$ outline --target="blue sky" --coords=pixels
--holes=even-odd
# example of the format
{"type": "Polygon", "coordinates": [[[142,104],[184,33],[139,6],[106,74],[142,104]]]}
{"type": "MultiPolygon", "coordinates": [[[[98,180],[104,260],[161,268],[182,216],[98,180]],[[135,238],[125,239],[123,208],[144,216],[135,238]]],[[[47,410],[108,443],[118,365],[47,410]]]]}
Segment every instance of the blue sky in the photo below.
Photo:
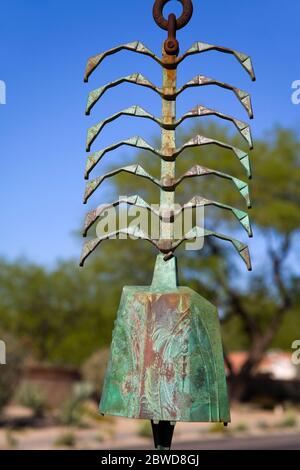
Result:
{"type": "MultiPolygon", "coordinates": [[[[158,65],[149,59],[125,52],[106,60],[87,84],[83,84],[83,74],[87,58],[121,43],[131,42],[138,39],[159,55],[165,33],[154,24],[151,13],[153,0],[138,0],[105,2],[97,0],[8,0],[1,2],[0,47],[0,79],[7,83],[7,105],[0,105],[1,203],[1,232],[0,255],[10,259],[22,256],[39,263],[50,265],[58,258],[79,257],[81,242],[73,235],[81,226],[86,207],[81,204],[85,183],[83,178],[86,130],[91,125],[121,109],[137,103],[154,114],[160,115],[160,100],[151,91],[126,85],[111,91],[98,103],[89,117],[83,115],[89,91],[119,77],[139,71],[159,86],[161,79],[161,72],[158,65]]],[[[258,137],[275,123],[298,127],[300,120],[300,107],[291,104],[291,82],[300,78],[299,61],[299,27],[300,3],[295,0],[287,2],[252,0],[194,0],[194,17],[187,28],[179,32],[182,52],[198,40],[234,48],[252,56],[258,81],[252,84],[248,76],[233,58],[212,53],[188,59],[179,69],[180,85],[198,74],[204,74],[235,85],[252,93],[255,116],[253,123],[254,138],[258,137]]],[[[178,101],[178,114],[187,111],[197,104],[213,107],[245,120],[246,116],[233,95],[223,90],[205,89],[185,93],[178,101]]],[[[118,140],[139,134],[150,142],[158,135],[158,129],[153,123],[124,118],[107,127],[93,148],[97,150],[118,140]]],[[[92,206],[105,200],[110,200],[109,184],[105,184],[100,198],[93,200],[92,206]]],[[[177,13],[181,10],[178,2],[171,2],[177,13]]],[[[103,163],[102,170],[107,163],[107,158],[103,163]]]]}

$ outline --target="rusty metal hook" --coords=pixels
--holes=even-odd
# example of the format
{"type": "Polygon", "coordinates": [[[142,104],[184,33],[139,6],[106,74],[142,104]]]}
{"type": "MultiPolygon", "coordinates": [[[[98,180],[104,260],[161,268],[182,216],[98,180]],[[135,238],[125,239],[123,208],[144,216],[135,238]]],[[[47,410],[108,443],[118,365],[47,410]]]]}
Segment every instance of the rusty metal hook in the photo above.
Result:
{"type": "MultiPolygon", "coordinates": [[[[169,21],[164,18],[163,14],[163,10],[165,6],[170,0],[156,0],[153,7],[153,17],[158,26],[163,29],[167,31],[169,26],[169,21]]],[[[183,7],[182,15],[176,20],[176,30],[180,29],[187,25],[191,18],[193,13],[193,5],[191,0],[179,0],[183,7]]]]}
{"type": "Polygon", "coordinates": [[[164,49],[168,55],[178,55],[179,51],[179,44],[176,38],[176,31],[182,28],[189,22],[191,17],[193,13],[193,5],[191,0],[179,0],[183,7],[183,12],[181,16],[177,19],[174,13],[170,14],[167,21],[163,15],[163,9],[165,5],[170,1],[168,0],[156,0],[153,9],[153,15],[154,19],[158,26],[163,29],[168,31],[168,37],[164,44],[164,49]]]}
{"type": "Polygon", "coordinates": [[[176,17],[174,14],[170,14],[168,20],[168,37],[164,44],[164,48],[167,54],[172,55],[178,55],[179,51],[179,43],[177,39],[176,38],[176,17]]]}

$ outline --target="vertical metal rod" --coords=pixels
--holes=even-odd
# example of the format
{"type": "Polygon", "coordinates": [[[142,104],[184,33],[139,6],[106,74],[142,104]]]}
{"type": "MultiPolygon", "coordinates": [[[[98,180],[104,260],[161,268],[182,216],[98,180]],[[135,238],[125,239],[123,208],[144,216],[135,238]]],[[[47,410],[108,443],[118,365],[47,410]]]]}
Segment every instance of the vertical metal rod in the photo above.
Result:
{"type": "MultiPolygon", "coordinates": [[[[175,93],[177,84],[176,56],[167,54],[163,46],[163,63],[167,65],[174,64],[173,68],[163,67],[163,96],[174,95],[174,98],[170,99],[162,98],[162,121],[164,125],[174,124],[176,120],[176,97],[175,93]]],[[[156,449],[161,450],[169,450],[171,447],[174,429],[174,424],[168,421],[159,421],[157,424],[151,421],[154,443],[156,449]]],[[[176,134],[175,130],[169,130],[162,127],[162,135],[161,152],[168,157],[172,156],[176,147],[176,134]]],[[[161,159],[161,182],[165,184],[171,180],[174,180],[176,175],[175,170],[175,161],[166,161],[161,159]]],[[[169,213],[174,210],[175,198],[175,190],[169,192],[161,188],[160,195],[160,207],[164,210],[169,209],[169,213]]],[[[174,223],[173,219],[168,220],[162,219],[160,226],[160,239],[174,240],[174,223]]],[[[174,263],[174,280],[176,277],[176,268],[174,263]]]]}
{"type": "MultiPolygon", "coordinates": [[[[177,82],[176,56],[172,55],[168,55],[163,46],[163,55],[162,59],[164,64],[174,64],[174,67],[170,68],[163,67],[163,96],[174,94],[174,98],[170,99],[162,98],[162,120],[164,124],[173,124],[176,120],[176,99],[175,94],[177,82]]],[[[175,130],[169,130],[162,128],[162,146],[161,151],[166,156],[171,156],[176,148],[176,137],[175,130]]],[[[175,161],[169,161],[161,160],[161,179],[162,183],[170,180],[175,179],[175,161]]],[[[175,191],[167,191],[161,188],[160,199],[160,204],[163,209],[169,208],[173,211],[175,200],[175,191]]],[[[160,238],[171,240],[174,238],[174,225],[173,221],[162,220],[160,227],[160,238]]]]}

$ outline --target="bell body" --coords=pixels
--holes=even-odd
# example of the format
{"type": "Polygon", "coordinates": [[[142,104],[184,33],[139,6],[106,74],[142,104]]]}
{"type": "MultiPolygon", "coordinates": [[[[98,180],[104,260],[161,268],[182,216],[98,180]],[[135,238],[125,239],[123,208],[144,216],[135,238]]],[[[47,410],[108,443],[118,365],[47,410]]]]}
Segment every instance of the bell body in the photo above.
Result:
{"type": "Polygon", "coordinates": [[[100,405],[100,410],[102,414],[145,419],[156,421],[223,422],[230,422],[230,415],[219,321],[216,308],[205,299],[188,287],[177,287],[174,276],[176,268],[174,259],[166,263],[159,255],[156,265],[154,279],[151,286],[138,286],[124,287],[113,333],[110,358],[104,383],[100,405]]]}

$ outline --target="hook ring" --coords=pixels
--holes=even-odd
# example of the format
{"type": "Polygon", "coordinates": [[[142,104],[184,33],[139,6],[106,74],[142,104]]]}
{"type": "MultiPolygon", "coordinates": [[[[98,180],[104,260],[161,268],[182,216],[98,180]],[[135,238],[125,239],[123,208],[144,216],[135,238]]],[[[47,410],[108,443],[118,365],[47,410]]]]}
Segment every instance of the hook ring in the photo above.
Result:
{"type": "MultiPolygon", "coordinates": [[[[170,0],[156,0],[153,7],[153,17],[157,25],[164,30],[168,30],[168,20],[165,19],[163,15],[163,10],[165,6],[170,0]]],[[[191,0],[179,0],[183,7],[182,15],[177,19],[176,17],[176,29],[178,30],[182,28],[187,25],[191,18],[193,13],[193,5],[191,0]]]]}

